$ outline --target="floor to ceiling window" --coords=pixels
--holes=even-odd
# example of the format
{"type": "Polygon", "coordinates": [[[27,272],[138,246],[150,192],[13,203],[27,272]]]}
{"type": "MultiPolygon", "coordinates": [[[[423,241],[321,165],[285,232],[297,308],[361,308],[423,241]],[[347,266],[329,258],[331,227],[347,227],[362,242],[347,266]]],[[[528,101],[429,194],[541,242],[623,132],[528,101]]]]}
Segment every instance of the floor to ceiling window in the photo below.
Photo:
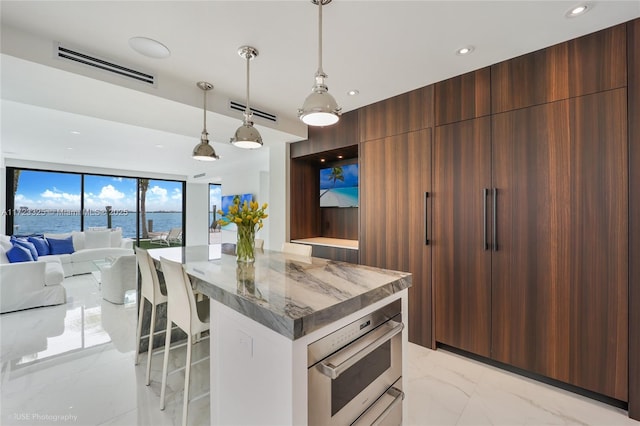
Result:
{"type": "Polygon", "coordinates": [[[137,197],[136,190],[137,179],[112,176],[92,175],[84,175],[84,207],[83,211],[84,221],[84,229],[93,228],[121,228],[124,237],[136,237],[136,201],[137,197]]]}
{"type": "Polygon", "coordinates": [[[68,173],[13,169],[7,175],[7,192],[8,198],[12,196],[13,205],[8,205],[7,226],[7,234],[26,235],[48,233],[61,233],[81,230],[81,175],[68,173]]]}
{"type": "Polygon", "coordinates": [[[181,235],[173,243],[181,243],[184,224],[184,182],[103,175],[23,169],[8,167],[6,177],[7,202],[6,235],[28,235],[50,233],[65,233],[93,228],[121,228],[124,237],[154,240],[154,236],[163,245],[162,239],[173,229],[178,229],[181,235]]]}

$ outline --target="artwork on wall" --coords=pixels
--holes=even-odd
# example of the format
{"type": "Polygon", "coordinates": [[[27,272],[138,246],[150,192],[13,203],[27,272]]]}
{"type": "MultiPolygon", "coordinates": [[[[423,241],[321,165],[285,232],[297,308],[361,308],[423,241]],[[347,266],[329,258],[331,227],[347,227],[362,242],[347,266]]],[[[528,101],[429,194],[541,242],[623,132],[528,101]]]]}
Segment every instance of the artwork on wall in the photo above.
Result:
{"type": "Polygon", "coordinates": [[[358,207],[358,163],[320,169],[320,207],[358,207]]]}

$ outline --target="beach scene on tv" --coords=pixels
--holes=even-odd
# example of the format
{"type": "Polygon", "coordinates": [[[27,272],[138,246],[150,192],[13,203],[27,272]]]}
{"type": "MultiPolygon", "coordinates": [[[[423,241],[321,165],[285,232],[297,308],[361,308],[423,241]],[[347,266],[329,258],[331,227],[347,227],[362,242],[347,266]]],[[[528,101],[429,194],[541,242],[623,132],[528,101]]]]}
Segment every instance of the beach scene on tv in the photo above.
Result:
{"type": "Polygon", "coordinates": [[[320,207],[358,207],[358,164],[349,164],[340,166],[325,168],[320,170],[320,207]]]}

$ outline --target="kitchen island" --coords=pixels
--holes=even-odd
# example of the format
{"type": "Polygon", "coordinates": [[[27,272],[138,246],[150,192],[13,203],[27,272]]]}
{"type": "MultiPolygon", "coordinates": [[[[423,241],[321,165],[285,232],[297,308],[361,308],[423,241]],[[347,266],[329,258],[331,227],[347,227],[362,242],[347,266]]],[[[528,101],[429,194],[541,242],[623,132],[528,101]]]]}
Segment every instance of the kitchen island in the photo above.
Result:
{"type": "MultiPolygon", "coordinates": [[[[269,251],[257,252],[255,264],[239,265],[234,255],[225,253],[213,246],[150,250],[150,254],[157,259],[160,255],[182,262],[196,290],[211,298],[211,423],[215,425],[288,424],[308,424],[308,345],[396,300],[402,307],[402,323],[407,324],[407,289],[411,284],[411,274],[359,265],[269,251]]],[[[405,328],[402,332],[402,348],[406,347],[407,333],[405,328]]]]}

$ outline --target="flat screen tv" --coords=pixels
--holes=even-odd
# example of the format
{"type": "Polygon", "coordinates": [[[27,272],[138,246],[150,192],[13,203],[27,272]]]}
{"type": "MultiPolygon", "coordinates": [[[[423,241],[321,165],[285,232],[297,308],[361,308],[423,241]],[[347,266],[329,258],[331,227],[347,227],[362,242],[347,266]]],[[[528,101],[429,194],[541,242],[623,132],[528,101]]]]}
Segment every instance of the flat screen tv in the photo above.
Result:
{"type": "Polygon", "coordinates": [[[358,163],[320,169],[320,207],[358,207],[358,163]]]}

